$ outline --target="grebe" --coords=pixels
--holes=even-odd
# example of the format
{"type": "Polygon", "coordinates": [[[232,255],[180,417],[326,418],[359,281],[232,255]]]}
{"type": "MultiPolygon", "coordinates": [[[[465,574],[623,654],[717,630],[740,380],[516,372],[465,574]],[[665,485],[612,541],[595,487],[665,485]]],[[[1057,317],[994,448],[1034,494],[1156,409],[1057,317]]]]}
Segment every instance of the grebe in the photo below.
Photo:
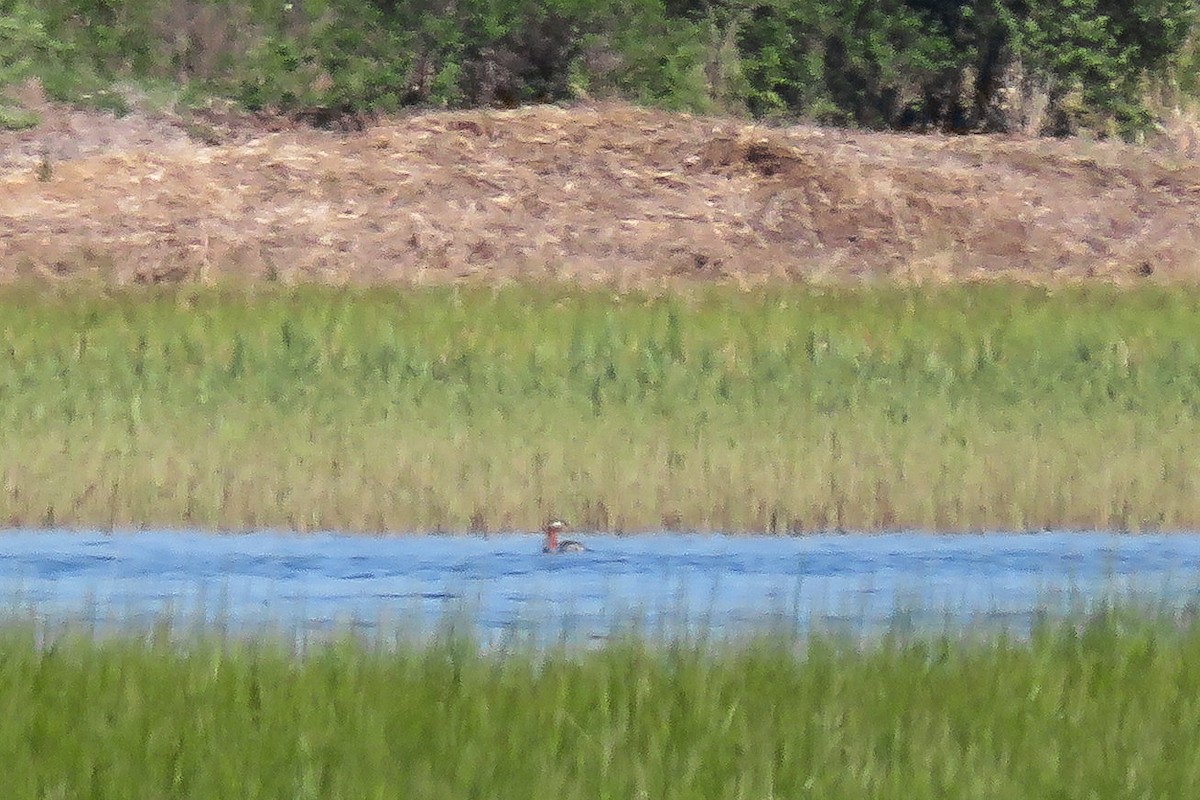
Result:
{"type": "Polygon", "coordinates": [[[573,540],[559,540],[558,535],[568,526],[561,520],[556,519],[550,521],[544,528],[545,538],[543,549],[543,553],[560,553],[583,552],[587,550],[581,542],[573,540]]]}

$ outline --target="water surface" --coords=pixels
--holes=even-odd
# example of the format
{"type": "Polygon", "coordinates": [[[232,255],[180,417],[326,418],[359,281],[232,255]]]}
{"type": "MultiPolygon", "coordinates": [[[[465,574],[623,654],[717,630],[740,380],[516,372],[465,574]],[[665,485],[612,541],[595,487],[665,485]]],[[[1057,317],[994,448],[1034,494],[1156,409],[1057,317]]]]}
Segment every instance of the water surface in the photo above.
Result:
{"type": "Polygon", "coordinates": [[[365,536],[167,532],[111,533],[15,531],[0,533],[0,592],[16,609],[46,619],[85,619],[101,623],[150,624],[166,616],[235,628],[273,627],[303,632],[333,630],[349,624],[371,629],[433,629],[449,614],[467,616],[486,639],[512,635],[602,637],[633,620],[654,631],[672,633],[699,629],[732,636],[776,625],[819,626],[857,634],[903,626],[925,627],[985,623],[1027,629],[1036,610],[1076,610],[1113,597],[1138,599],[1167,610],[1191,607],[1200,597],[1200,535],[1140,536],[1074,532],[937,536],[928,534],[824,535],[796,538],[659,534],[633,537],[589,536],[587,554],[542,555],[537,536],[365,536]]]}

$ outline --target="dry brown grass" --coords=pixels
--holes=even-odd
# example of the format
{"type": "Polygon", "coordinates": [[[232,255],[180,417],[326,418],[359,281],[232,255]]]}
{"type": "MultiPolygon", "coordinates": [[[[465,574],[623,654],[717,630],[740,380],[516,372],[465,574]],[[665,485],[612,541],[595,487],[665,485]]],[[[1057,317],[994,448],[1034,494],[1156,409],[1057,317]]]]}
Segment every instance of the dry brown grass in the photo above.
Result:
{"type": "Polygon", "coordinates": [[[184,121],[141,118],[114,121],[92,112],[70,112],[42,103],[43,127],[0,137],[0,280],[37,276],[63,281],[88,274],[107,282],[209,281],[225,276],[324,282],[429,282],[552,278],[628,286],[687,280],[838,280],[883,277],[933,281],[1004,277],[1038,282],[1082,279],[1199,281],[1200,274],[1200,163],[1178,148],[1169,153],[1115,143],[982,137],[909,136],[799,127],[779,129],[618,106],[424,114],[378,121],[362,132],[346,134],[217,117],[204,122],[213,146],[187,138],[184,121]],[[37,179],[40,159],[53,166],[49,181],[37,179]]]}

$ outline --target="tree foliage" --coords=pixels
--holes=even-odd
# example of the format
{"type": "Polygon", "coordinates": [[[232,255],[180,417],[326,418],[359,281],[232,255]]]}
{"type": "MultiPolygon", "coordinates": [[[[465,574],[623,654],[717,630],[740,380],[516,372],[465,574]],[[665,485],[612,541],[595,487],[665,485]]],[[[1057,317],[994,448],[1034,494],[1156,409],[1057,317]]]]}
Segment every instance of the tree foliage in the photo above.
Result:
{"type": "Polygon", "coordinates": [[[1146,82],[1197,61],[1184,59],[1198,0],[616,0],[248,0],[0,0],[0,69],[12,74],[55,46],[67,48],[92,71],[197,81],[255,107],[324,108],[332,113],[409,106],[511,105],[592,96],[615,96],[687,110],[739,112],[880,128],[953,131],[1022,129],[1062,135],[1084,129],[1132,136],[1151,120],[1144,101],[1146,82]]]}
{"type": "Polygon", "coordinates": [[[752,80],[750,108],[759,114],[806,114],[873,127],[921,128],[935,126],[953,130],[998,130],[1028,123],[1020,109],[1035,94],[1045,95],[1045,132],[1066,133],[1084,124],[1103,127],[1111,122],[1127,133],[1149,121],[1141,96],[1145,77],[1165,70],[1186,41],[1196,10],[1192,0],[856,0],[840,4],[770,0],[757,6],[742,32],[742,53],[752,80]]]}

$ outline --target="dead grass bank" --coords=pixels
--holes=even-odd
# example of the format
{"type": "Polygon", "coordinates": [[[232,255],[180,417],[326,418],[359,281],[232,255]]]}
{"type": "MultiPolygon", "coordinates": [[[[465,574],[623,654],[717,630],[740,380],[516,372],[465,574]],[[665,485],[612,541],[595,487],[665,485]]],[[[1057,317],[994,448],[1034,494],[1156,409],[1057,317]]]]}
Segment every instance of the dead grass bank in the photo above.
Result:
{"type": "Polygon", "coordinates": [[[801,127],[780,129],[624,107],[433,113],[382,120],[360,132],[340,133],[214,117],[205,122],[112,120],[92,111],[82,118],[43,103],[41,129],[0,135],[0,280],[34,277],[55,281],[145,282],[212,281],[231,276],[292,282],[411,283],[549,278],[629,287],[678,281],[854,280],[881,277],[928,281],[998,278],[1046,283],[1082,279],[1200,281],[1200,161],[1117,143],[881,134],[801,127]]]}

